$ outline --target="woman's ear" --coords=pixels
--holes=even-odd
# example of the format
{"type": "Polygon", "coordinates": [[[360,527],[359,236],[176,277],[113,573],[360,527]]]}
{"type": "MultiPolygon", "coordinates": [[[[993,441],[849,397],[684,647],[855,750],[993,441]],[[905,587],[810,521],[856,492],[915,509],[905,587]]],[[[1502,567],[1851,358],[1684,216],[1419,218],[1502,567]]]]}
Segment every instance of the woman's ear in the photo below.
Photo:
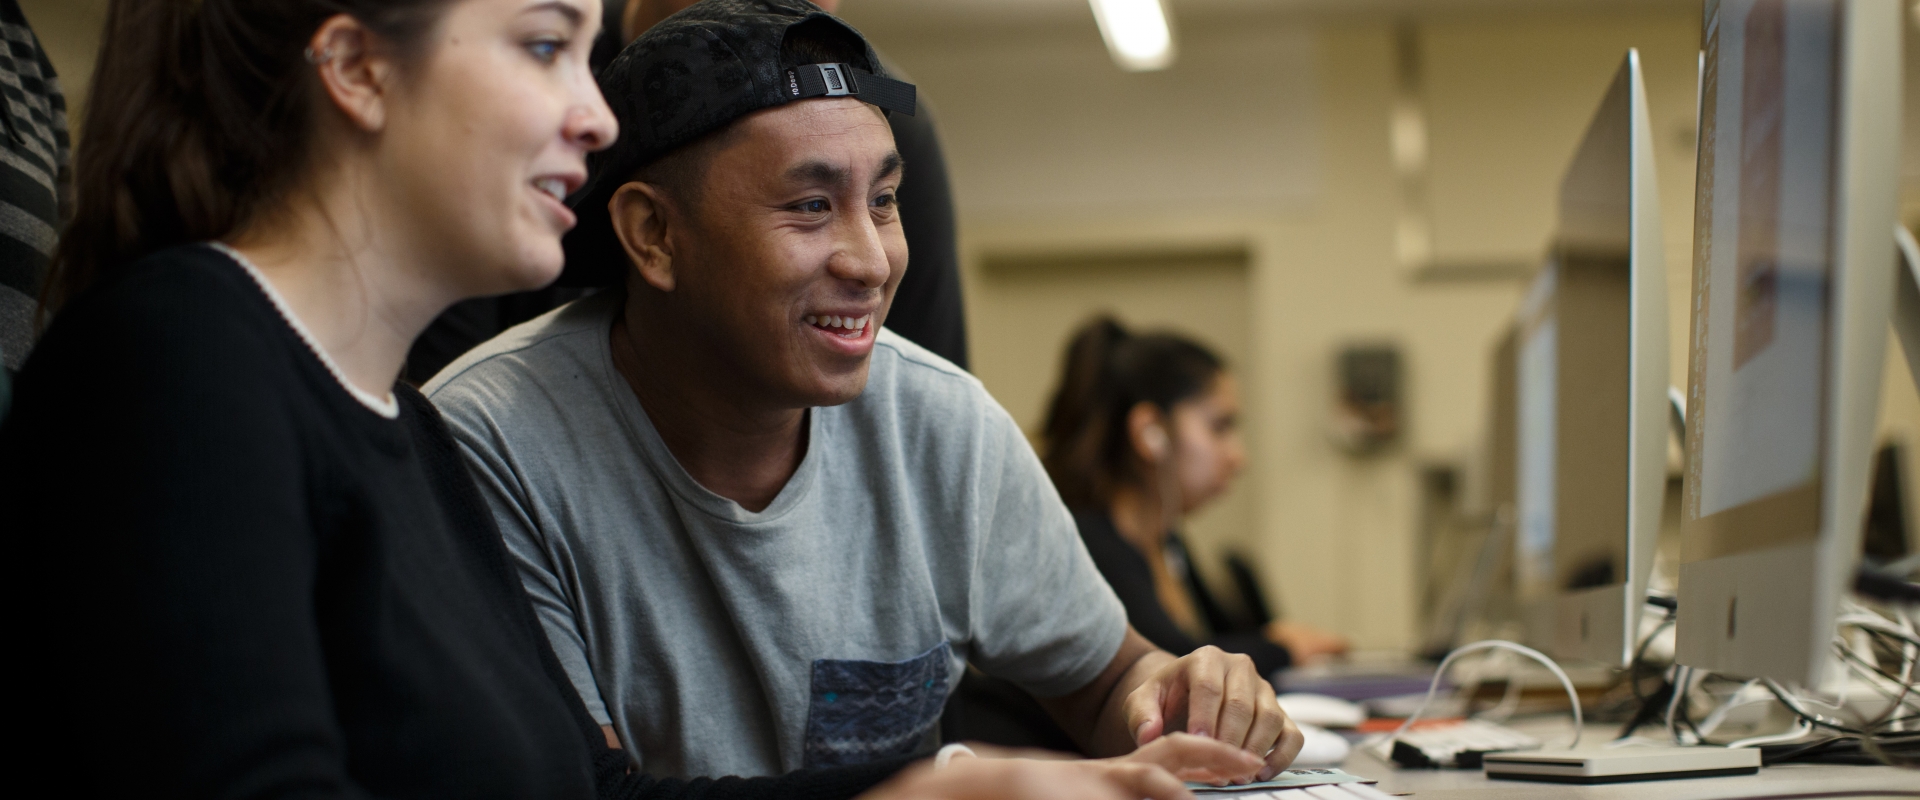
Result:
{"type": "Polygon", "coordinates": [[[672,259],[672,247],[669,236],[668,207],[664,196],[656,186],[634,180],[620,187],[608,204],[612,225],[633,267],[647,284],[662,292],[673,292],[676,283],[672,259]]]}
{"type": "Polygon", "coordinates": [[[1142,401],[1128,410],[1127,425],[1130,442],[1137,456],[1150,464],[1159,464],[1166,458],[1171,448],[1170,433],[1167,429],[1165,417],[1152,403],[1142,401]]]}
{"type": "Polygon", "coordinates": [[[316,69],[318,78],[332,104],[357,128],[367,133],[382,130],[385,123],[385,101],[388,97],[394,66],[392,59],[376,50],[377,36],[357,20],[347,14],[337,14],[322,23],[310,40],[304,56],[316,69]]]}

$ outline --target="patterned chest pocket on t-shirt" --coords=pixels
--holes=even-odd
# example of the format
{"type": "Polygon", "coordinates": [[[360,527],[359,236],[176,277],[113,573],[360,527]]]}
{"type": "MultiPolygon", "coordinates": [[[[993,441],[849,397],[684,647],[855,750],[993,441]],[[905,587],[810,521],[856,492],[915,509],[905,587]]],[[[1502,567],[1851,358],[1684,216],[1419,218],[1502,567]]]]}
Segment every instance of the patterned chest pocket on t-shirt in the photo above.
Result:
{"type": "Polygon", "coordinates": [[[820,659],[812,663],[810,703],[804,747],[804,766],[809,767],[848,765],[911,754],[937,725],[948,694],[950,645],[944,641],[923,654],[898,662],[820,659]]]}

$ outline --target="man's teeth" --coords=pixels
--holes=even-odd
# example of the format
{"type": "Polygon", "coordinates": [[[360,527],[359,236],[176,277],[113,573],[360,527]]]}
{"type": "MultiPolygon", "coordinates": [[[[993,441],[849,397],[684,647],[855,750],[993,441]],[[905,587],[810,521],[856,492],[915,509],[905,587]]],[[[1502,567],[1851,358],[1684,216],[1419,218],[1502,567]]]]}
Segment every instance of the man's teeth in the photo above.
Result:
{"type": "Polygon", "coordinates": [[[566,191],[565,181],[557,178],[537,179],[534,184],[537,189],[551,196],[556,200],[564,202],[566,191]]]}
{"type": "Polygon", "coordinates": [[[829,315],[810,315],[804,317],[804,321],[812,325],[825,328],[840,328],[846,331],[843,335],[858,335],[868,324],[872,315],[864,315],[858,318],[829,315]]]}

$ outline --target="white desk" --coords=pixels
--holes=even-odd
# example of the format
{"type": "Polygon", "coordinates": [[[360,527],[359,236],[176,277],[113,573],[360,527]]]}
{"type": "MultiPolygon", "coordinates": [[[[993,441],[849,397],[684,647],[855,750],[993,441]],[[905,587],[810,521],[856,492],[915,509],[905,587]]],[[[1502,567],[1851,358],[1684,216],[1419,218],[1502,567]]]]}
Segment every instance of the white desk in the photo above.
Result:
{"type": "MultiPolygon", "coordinates": [[[[1869,791],[1886,792],[1885,797],[1920,797],[1920,770],[1906,770],[1893,767],[1793,764],[1762,768],[1758,775],[1607,784],[1590,786],[1489,779],[1479,770],[1402,770],[1357,748],[1341,768],[1351,773],[1379,781],[1376,788],[1391,794],[1407,795],[1424,800],[1554,798],[1579,798],[1583,800],[1731,800],[1735,798],[1815,797],[1834,792],[1869,791]]],[[[1550,749],[1564,746],[1572,720],[1516,720],[1509,725],[1542,739],[1550,749]]],[[[1617,726],[1588,725],[1585,742],[1603,742],[1617,732],[1617,726]]]]}

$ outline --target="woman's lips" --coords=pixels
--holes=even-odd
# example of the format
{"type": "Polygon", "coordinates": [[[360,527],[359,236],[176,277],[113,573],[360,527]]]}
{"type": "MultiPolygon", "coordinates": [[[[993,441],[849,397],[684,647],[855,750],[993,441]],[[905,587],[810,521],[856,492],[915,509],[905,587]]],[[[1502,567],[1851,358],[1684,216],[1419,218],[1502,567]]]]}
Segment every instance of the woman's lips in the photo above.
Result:
{"type": "Polygon", "coordinates": [[[544,178],[533,182],[534,193],[540,198],[538,202],[546,207],[563,232],[572,229],[577,222],[577,217],[571,209],[566,206],[564,200],[566,189],[565,182],[557,178],[544,178]]]}

